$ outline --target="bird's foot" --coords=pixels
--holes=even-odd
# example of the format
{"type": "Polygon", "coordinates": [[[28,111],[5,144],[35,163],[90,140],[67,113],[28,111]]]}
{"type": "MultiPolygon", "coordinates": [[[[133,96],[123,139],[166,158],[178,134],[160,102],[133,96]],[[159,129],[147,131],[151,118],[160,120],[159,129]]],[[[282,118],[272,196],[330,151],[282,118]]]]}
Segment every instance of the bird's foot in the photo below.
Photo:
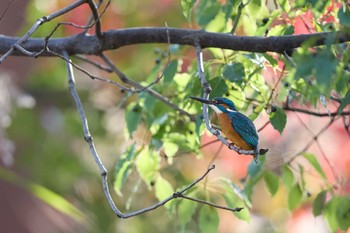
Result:
{"type": "Polygon", "coordinates": [[[236,144],[230,143],[229,144],[229,149],[234,149],[238,154],[242,154],[241,151],[242,150],[235,145],[236,144]]]}
{"type": "Polygon", "coordinates": [[[263,148],[259,150],[259,155],[265,155],[268,151],[270,149],[263,148]]]}

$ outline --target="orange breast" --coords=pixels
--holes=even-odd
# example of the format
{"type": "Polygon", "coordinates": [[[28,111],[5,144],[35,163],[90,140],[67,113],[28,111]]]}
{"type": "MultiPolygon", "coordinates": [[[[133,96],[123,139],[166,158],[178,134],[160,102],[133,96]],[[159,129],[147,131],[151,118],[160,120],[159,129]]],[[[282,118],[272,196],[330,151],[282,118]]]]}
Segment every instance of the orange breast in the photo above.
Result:
{"type": "Polygon", "coordinates": [[[218,119],[220,127],[221,125],[221,130],[224,135],[236,146],[242,149],[247,150],[251,150],[254,149],[250,147],[239,135],[233,128],[231,122],[231,121],[227,115],[225,114],[218,114],[218,119]]]}

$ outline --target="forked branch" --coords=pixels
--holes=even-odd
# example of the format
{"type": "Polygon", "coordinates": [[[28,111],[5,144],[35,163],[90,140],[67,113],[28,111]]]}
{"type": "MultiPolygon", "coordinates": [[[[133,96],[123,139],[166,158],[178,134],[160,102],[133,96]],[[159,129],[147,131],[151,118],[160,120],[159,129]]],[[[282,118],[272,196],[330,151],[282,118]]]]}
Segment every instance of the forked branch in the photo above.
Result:
{"type": "Polygon", "coordinates": [[[157,208],[176,198],[182,198],[219,208],[232,211],[239,211],[243,208],[240,207],[236,208],[230,208],[221,206],[202,200],[188,197],[183,194],[199,182],[204,179],[215,166],[211,165],[203,175],[194,181],[183,189],[179,191],[174,193],[167,198],[151,206],[129,213],[125,214],[120,211],[113,200],[109,189],[107,177],[108,173],[99,156],[94,144],[93,139],[89,130],[88,122],[85,114],[84,109],[76,88],[72,62],[70,60],[69,56],[67,52],[63,52],[63,56],[66,62],[66,66],[68,79],[69,89],[78,110],[79,114],[81,120],[84,133],[84,139],[88,144],[92,155],[101,173],[102,182],[104,193],[112,209],[117,216],[124,219],[148,212],[157,208]]]}
{"type": "MultiPolygon", "coordinates": [[[[203,115],[206,127],[210,132],[214,135],[231,150],[233,150],[240,154],[253,155],[256,159],[259,154],[259,149],[253,150],[243,150],[235,146],[224,138],[219,130],[215,129],[211,126],[210,119],[208,111],[208,106],[207,104],[203,104],[203,115]]],[[[203,57],[201,45],[197,43],[196,47],[197,65],[199,78],[202,85],[204,91],[203,94],[203,98],[208,99],[209,99],[209,96],[212,89],[209,83],[206,81],[204,71],[203,57]]]]}

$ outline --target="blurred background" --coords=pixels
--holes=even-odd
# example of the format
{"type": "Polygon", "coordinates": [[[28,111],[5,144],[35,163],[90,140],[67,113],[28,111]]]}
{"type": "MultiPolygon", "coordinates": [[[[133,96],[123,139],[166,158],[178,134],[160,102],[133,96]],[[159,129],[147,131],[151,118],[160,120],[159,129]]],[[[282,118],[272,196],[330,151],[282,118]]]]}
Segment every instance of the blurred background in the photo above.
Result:
{"type": "MultiPolygon", "coordinates": [[[[3,232],[41,233],[74,232],[203,232],[198,223],[198,212],[192,213],[185,226],[181,223],[184,217],[163,207],[145,214],[125,220],[118,219],[111,210],[103,193],[99,171],[84,140],[79,116],[68,90],[65,63],[58,58],[36,58],[19,57],[8,57],[0,67],[0,224],[3,232]]],[[[305,159],[297,159],[298,165],[303,166],[303,173],[292,171],[296,181],[300,175],[306,183],[308,195],[303,203],[292,210],[288,206],[288,189],[281,184],[273,198],[262,178],[254,187],[250,221],[243,221],[228,211],[218,210],[218,232],[330,232],[327,222],[321,217],[314,217],[312,213],[312,202],[316,194],[332,184],[336,193],[349,195],[350,140],[342,122],[338,120],[329,127],[307,151],[316,155],[327,179],[322,178],[305,159]]],[[[112,187],[117,163],[121,155],[135,142],[139,145],[147,144],[151,137],[148,126],[139,126],[130,140],[126,129],[125,110],[136,97],[130,96],[113,86],[92,80],[76,71],[77,87],[84,106],[97,149],[110,175],[110,182],[112,187]]],[[[171,164],[162,157],[160,172],[174,187],[183,187],[202,175],[211,163],[215,163],[216,169],[209,174],[206,183],[215,191],[217,180],[223,177],[237,184],[245,180],[252,160],[250,156],[238,155],[216,143],[204,146],[216,138],[204,132],[201,142],[200,156],[193,153],[178,153],[171,164]]],[[[113,0],[102,20],[103,30],[149,26],[164,27],[166,22],[169,27],[188,28],[198,28],[195,24],[189,23],[183,15],[180,1],[161,0],[131,1],[113,0]]],[[[282,177],[281,167],[290,157],[302,150],[321,128],[329,123],[329,117],[315,117],[299,113],[287,112],[287,123],[282,135],[269,124],[259,133],[262,147],[270,149],[263,168],[282,177]]],[[[5,35],[19,36],[26,32],[37,18],[51,13],[67,5],[72,1],[14,0],[0,0],[3,13],[0,19],[0,32],[5,35]]],[[[108,52],[120,69],[136,81],[143,82],[168,46],[162,45],[138,45],[124,47],[115,51],[108,52]]],[[[134,168],[122,190],[122,195],[116,195],[112,188],[113,195],[119,208],[126,212],[146,207],[158,201],[151,187],[143,183],[134,168]]],[[[82,6],[39,29],[33,37],[43,37],[50,33],[57,22],[67,21],[83,25],[90,14],[88,6],[82,6]]],[[[181,47],[182,71],[186,72],[193,61],[194,49],[181,47]]],[[[65,26],[58,29],[53,37],[68,36],[82,31],[73,27],[65,26]]],[[[262,72],[268,83],[272,83],[277,74],[275,70],[267,68],[262,72]]],[[[76,61],[92,73],[104,76],[109,75],[86,63],[76,61]]],[[[260,115],[254,122],[259,129],[270,119],[267,113],[260,115]]],[[[237,34],[250,34],[242,28],[237,28],[237,34]]],[[[330,104],[327,109],[335,111],[338,106],[330,104]]],[[[216,198],[217,204],[226,205],[222,199],[216,198]]],[[[197,209],[198,205],[190,204],[186,208],[197,209]]],[[[164,105],[165,111],[172,111],[164,105]]],[[[187,200],[173,200],[181,203],[187,200]]],[[[299,25],[297,19],[294,26],[299,25]]]]}

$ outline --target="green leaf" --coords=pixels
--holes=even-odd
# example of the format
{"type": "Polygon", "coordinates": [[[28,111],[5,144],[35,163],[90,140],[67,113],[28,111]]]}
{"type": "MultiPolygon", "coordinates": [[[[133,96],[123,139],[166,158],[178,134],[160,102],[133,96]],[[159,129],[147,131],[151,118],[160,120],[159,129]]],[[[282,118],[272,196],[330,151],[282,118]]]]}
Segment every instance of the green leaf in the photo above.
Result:
{"type": "Polygon", "coordinates": [[[316,59],[315,60],[315,74],[317,81],[318,85],[322,87],[321,89],[331,88],[330,87],[332,77],[335,72],[338,62],[330,52],[330,51],[325,50],[325,51],[317,55],[316,59]]]}
{"type": "Polygon", "coordinates": [[[291,169],[287,166],[283,166],[282,169],[282,179],[284,184],[289,188],[291,188],[294,184],[294,175],[291,169]]]}
{"type": "Polygon", "coordinates": [[[341,114],[342,110],[349,104],[350,104],[350,91],[348,91],[346,95],[342,100],[341,98],[341,102],[340,105],[338,109],[338,114],[341,114]]]}
{"type": "Polygon", "coordinates": [[[278,65],[278,61],[273,57],[269,54],[265,53],[263,53],[262,56],[264,56],[265,59],[274,67],[276,67],[278,65]]]}
{"type": "Polygon", "coordinates": [[[223,7],[223,9],[222,9],[225,14],[225,20],[227,21],[231,16],[231,14],[233,10],[234,4],[234,0],[227,0],[225,5],[223,7]]]}
{"type": "Polygon", "coordinates": [[[294,79],[297,80],[301,77],[304,77],[312,74],[312,70],[314,69],[315,64],[315,60],[313,56],[305,49],[304,50],[300,49],[293,53],[293,59],[297,65],[297,69],[294,76],[294,79]]]}
{"type": "Polygon", "coordinates": [[[211,98],[215,97],[219,97],[222,96],[227,93],[228,89],[228,88],[224,79],[220,78],[215,78],[208,81],[208,82],[211,86],[212,87],[211,98]]]}
{"type": "Polygon", "coordinates": [[[274,127],[281,135],[286,125],[287,119],[285,111],[282,108],[278,107],[276,111],[277,112],[272,112],[270,115],[270,121],[273,127],[274,127]]]}
{"type": "Polygon", "coordinates": [[[348,196],[338,197],[340,196],[334,196],[326,205],[324,211],[324,215],[328,222],[333,232],[334,232],[339,229],[346,231],[350,226],[350,197],[348,196]]]}
{"type": "Polygon", "coordinates": [[[162,62],[156,62],[156,63],[153,67],[152,69],[147,75],[145,80],[149,82],[152,81],[153,81],[158,77],[160,72],[162,71],[163,67],[163,66],[162,62]]]}
{"type": "MultiPolygon", "coordinates": [[[[174,190],[171,184],[165,179],[160,175],[158,175],[157,178],[155,185],[155,194],[158,200],[161,201],[167,198],[173,194],[174,192],[174,190]]],[[[166,209],[167,208],[170,208],[170,202],[169,202],[165,204],[166,209]]]]}
{"type": "Polygon", "coordinates": [[[149,186],[153,183],[155,182],[156,177],[160,164],[160,158],[157,152],[147,147],[145,147],[140,153],[137,158],[136,162],[136,166],[139,173],[143,181],[145,181],[149,186]]]}
{"type": "Polygon", "coordinates": [[[279,178],[274,172],[270,171],[266,171],[264,175],[264,179],[267,185],[267,187],[272,196],[274,196],[278,190],[279,184],[279,178]]]}
{"type": "Polygon", "coordinates": [[[141,119],[142,114],[142,110],[141,106],[137,103],[133,104],[130,104],[126,109],[125,113],[125,117],[127,128],[130,138],[131,138],[133,132],[136,130],[141,119]]]}
{"type": "MultiPolygon", "coordinates": [[[[253,192],[253,189],[257,182],[259,182],[259,180],[263,178],[263,174],[264,174],[262,167],[263,167],[264,162],[259,162],[261,163],[257,164],[253,161],[249,164],[248,169],[248,175],[249,175],[244,187],[244,193],[249,201],[251,201],[251,196],[253,192]]],[[[262,161],[261,159],[260,161],[262,161]]]]}
{"type": "Polygon", "coordinates": [[[318,194],[313,203],[313,214],[314,216],[318,216],[321,215],[325,205],[327,192],[325,189],[318,194]]]}
{"type": "Polygon", "coordinates": [[[260,172],[262,171],[262,165],[261,163],[257,164],[255,162],[251,162],[248,167],[248,174],[250,177],[254,177],[255,176],[260,172]]]}
{"type": "MultiPolygon", "coordinates": [[[[189,82],[191,81],[192,77],[191,78],[190,74],[186,73],[176,73],[173,79],[174,79],[175,82],[180,90],[183,89],[185,89],[189,82]]],[[[177,66],[181,66],[181,64],[177,64],[179,65],[177,66]]],[[[179,59],[178,62],[179,63],[179,59]]],[[[180,62],[182,62],[181,60],[180,62]]]]}
{"type": "Polygon", "coordinates": [[[346,8],[346,5],[344,9],[344,4],[339,10],[338,12],[338,16],[340,24],[341,24],[346,27],[350,27],[350,12],[348,8],[347,6],[346,8]]]}
{"type": "Polygon", "coordinates": [[[184,16],[185,16],[189,23],[190,22],[191,24],[192,18],[192,11],[194,4],[197,1],[195,0],[181,0],[181,4],[183,11],[184,16]]]}
{"type": "Polygon", "coordinates": [[[201,27],[205,27],[208,23],[214,19],[218,13],[221,7],[220,3],[216,2],[217,1],[205,0],[201,0],[203,1],[199,1],[199,3],[196,9],[195,16],[196,14],[196,21],[201,27]]]}
{"type": "Polygon", "coordinates": [[[283,32],[283,35],[290,35],[294,34],[294,26],[293,25],[290,25],[286,26],[283,32]]]}
{"type": "Polygon", "coordinates": [[[196,210],[198,204],[196,202],[187,200],[183,200],[179,203],[178,208],[178,216],[183,229],[185,228],[185,225],[193,219],[193,215],[195,214],[196,210]]]}
{"type": "Polygon", "coordinates": [[[225,200],[226,204],[231,208],[245,208],[240,211],[233,212],[236,217],[242,220],[249,222],[250,220],[250,213],[247,207],[246,201],[249,201],[244,199],[243,193],[232,185],[230,182],[226,181],[224,182],[225,186],[225,191],[222,195],[225,200]]]}
{"type": "Polygon", "coordinates": [[[330,2],[328,1],[310,0],[297,0],[295,1],[295,5],[296,7],[300,7],[311,8],[312,6],[312,9],[317,10],[319,12],[323,12],[323,11],[325,7],[330,2]]]}
{"type": "Polygon", "coordinates": [[[202,122],[203,124],[203,118],[201,114],[199,114],[196,116],[195,127],[195,131],[198,139],[199,138],[203,135],[202,134],[203,130],[201,130],[201,126],[203,129],[202,124],[203,126],[202,122]]]}
{"type": "Polygon", "coordinates": [[[217,210],[212,207],[206,206],[208,205],[203,205],[200,210],[199,215],[199,228],[201,233],[210,233],[217,232],[218,230],[219,222],[219,218],[217,210]]]}
{"type": "Polygon", "coordinates": [[[135,153],[135,150],[136,146],[134,143],[132,146],[128,147],[128,148],[121,156],[115,168],[115,172],[114,189],[116,193],[120,196],[122,196],[121,189],[123,186],[127,178],[130,174],[132,171],[133,159],[136,157],[137,153],[135,153]]]}
{"type": "Polygon", "coordinates": [[[320,164],[314,154],[310,153],[303,153],[303,155],[308,161],[315,169],[321,176],[322,178],[326,179],[326,176],[320,164]]]}
{"type": "Polygon", "coordinates": [[[339,228],[342,230],[347,231],[350,226],[350,198],[349,196],[339,197],[339,202],[338,207],[336,213],[339,225],[339,228]]]}
{"type": "Polygon", "coordinates": [[[172,164],[172,160],[175,155],[179,149],[179,148],[178,144],[172,142],[168,142],[166,140],[163,144],[164,151],[168,159],[169,164],[172,164]]]}
{"type": "Polygon", "coordinates": [[[235,82],[239,84],[241,84],[244,79],[245,75],[245,72],[244,67],[242,63],[233,63],[235,64],[230,64],[223,66],[222,71],[222,76],[227,79],[231,82],[235,82]]]}
{"type": "Polygon", "coordinates": [[[39,185],[32,183],[28,186],[28,190],[34,195],[52,207],[61,212],[73,218],[78,221],[82,221],[85,217],[83,213],[63,197],[56,193],[40,185],[39,185]]]}
{"type": "Polygon", "coordinates": [[[296,184],[292,187],[291,188],[288,197],[288,205],[290,210],[292,210],[299,206],[301,203],[303,195],[302,191],[299,184],[296,184]]]}
{"type": "Polygon", "coordinates": [[[164,83],[167,84],[172,82],[175,75],[177,71],[178,61],[176,60],[174,60],[170,62],[164,71],[164,83]]]}

